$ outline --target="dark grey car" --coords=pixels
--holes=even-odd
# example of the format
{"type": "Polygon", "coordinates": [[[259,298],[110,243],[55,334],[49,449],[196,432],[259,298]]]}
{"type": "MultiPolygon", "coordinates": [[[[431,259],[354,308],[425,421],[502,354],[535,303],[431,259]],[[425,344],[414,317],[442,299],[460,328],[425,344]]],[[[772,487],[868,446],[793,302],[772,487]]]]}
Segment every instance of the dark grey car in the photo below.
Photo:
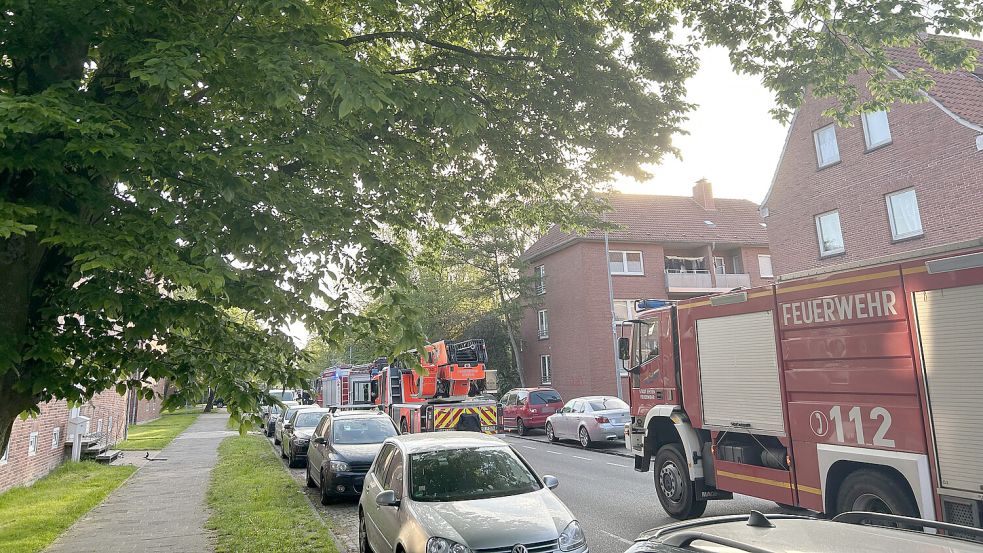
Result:
{"type": "Polygon", "coordinates": [[[392,420],[385,412],[373,411],[337,411],[326,416],[315,430],[308,451],[307,486],[320,487],[321,504],[327,504],[337,497],[358,497],[362,490],[365,475],[380,449],[384,440],[399,434],[392,420]]]}

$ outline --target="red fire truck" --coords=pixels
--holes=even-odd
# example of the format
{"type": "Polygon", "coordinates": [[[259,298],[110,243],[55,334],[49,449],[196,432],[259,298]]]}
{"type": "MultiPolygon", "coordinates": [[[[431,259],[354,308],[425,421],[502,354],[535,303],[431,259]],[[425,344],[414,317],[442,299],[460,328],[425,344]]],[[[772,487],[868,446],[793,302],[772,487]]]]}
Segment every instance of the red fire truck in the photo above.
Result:
{"type": "Polygon", "coordinates": [[[457,342],[442,341],[427,345],[419,358],[425,374],[419,374],[396,362],[383,367],[373,379],[371,392],[374,404],[383,406],[390,414],[402,433],[411,433],[444,430],[464,430],[497,433],[501,427],[497,399],[483,394],[494,392],[496,371],[486,370],[487,356],[483,339],[475,339],[457,342]]]}
{"type": "Polygon", "coordinates": [[[770,286],[675,302],[640,301],[638,319],[631,322],[631,338],[619,339],[619,357],[625,360],[630,374],[631,423],[626,426],[626,442],[634,454],[636,471],[653,471],[659,502],[672,517],[683,519],[702,515],[708,500],[729,498],[738,493],[830,514],[853,510],[888,512],[979,527],[983,503],[983,239],[970,243],[881,259],[875,264],[843,266],[837,271],[794,275],[770,286]]]}
{"type": "Polygon", "coordinates": [[[387,364],[384,357],[372,363],[352,366],[347,364],[333,366],[325,370],[315,382],[315,388],[317,392],[317,403],[323,407],[369,405],[373,403],[370,393],[372,378],[387,364]]]}

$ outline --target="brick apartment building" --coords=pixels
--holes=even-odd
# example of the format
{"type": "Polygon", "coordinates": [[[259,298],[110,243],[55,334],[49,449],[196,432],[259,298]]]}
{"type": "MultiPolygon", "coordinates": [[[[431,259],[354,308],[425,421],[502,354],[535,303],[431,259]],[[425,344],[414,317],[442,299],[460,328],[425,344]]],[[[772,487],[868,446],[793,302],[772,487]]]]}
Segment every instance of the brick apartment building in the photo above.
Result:
{"type": "MultiPolygon", "coordinates": [[[[854,119],[852,128],[839,127],[821,115],[833,102],[808,97],[795,114],[771,188],[762,205],[776,274],[790,274],[983,237],[983,102],[983,67],[977,66],[976,73],[965,71],[942,74],[921,61],[913,49],[893,49],[890,54],[898,78],[918,67],[927,70],[937,83],[925,102],[916,105],[896,104],[889,111],[864,114],[854,119]]],[[[983,61],[983,42],[969,41],[979,50],[983,61]]]]}
{"type": "Polygon", "coordinates": [[[524,377],[527,385],[552,384],[565,399],[590,394],[616,394],[611,291],[614,299],[614,320],[623,321],[633,317],[633,300],[644,298],[679,299],[768,283],[771,273],[767,234],[755,204],[747,200],[713,198],[711,184],[703,179],[695,185],[692,197],[674,196],[612,194],[608,199],[612,209],[605,218],[621,228],[608,233],[608,255],[605,254],[604,231],[592,231],[583,236],[570,235],[554,227],[522,254],[537,278],[538,305],[529,308],[523,319],[522,331],[524,377]]]}

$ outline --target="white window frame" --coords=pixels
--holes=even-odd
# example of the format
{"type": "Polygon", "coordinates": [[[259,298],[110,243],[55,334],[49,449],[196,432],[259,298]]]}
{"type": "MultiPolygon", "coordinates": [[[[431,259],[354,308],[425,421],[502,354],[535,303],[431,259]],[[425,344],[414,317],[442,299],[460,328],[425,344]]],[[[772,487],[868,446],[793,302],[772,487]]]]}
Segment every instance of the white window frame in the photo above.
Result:
{"type": "Polygon", "coordinates": [[[713,256],[713,269],[716,274],[727,274],[726,269],[726,262],[724,256],[713,256]],[[719,265],[717,264],[719,260],[719,265]]]}
{"type": "Polygon", "coordinates": [[[901,240],[920,236],[924,235],[924,227],[920,215],[920,209],[918,202],[917,194],[914,188],[906,188],[885,195],[885,201],[893,240],[901,240]],[[897,232],[896,227],[894,211],[891,200],[893,197],[902,195],[912,193],[914,199],[917,216],[918,214],[919,230],[901,234],[897,232]]]}
{"type": "Polygon", "coordinates": [[[835,130],[835,124],[831,123],[814,131],[813,134],[818,168],[820,169],[839,163],[841,160],[838,143],[835,130]],[[833,136],[836,147],[836,159],[830,160],[825,160],[823,159],[820,146],[819,135],[828,129],[832,129],[833,136]]]}
{"type": "Polygon", "coordinates": [[[743,260],[742,255],[739,254],[731,256],[731,261],[732,269],[735,274],[740,274],[748,272],[743,268],[743,260]]]}
{"type": "Polygon", "coordinates": [[[891,143],[893,139],[890,129],[890,122],[887,116],[887,110],[881,110],[874,112],[866,112],[861,115],[862,124],[864,133],[865,143],[868,151],[891,143]],[[868,116],[871,115],[883,113],[886,121],[887,121],[887,138],[876,143],[872,143],[869,133],[868,126],[868,116]]]}
{"type": "Polygon", "coordinates": [[[538,331],[538,336],[540,340],[549,338],[549,332],[548,309],[542,309],[538,311],[537,317],[538,331]]]}
{"type": "Polygon", "coordinates": [[[536,281],[535,285],[535,289],[536,295],[541,295],[545,294],[546,290],[546,284],[545,265],[539,265],[534,268],[536,281]]]}
{"type": "Polygon", "coordinates": [[[839,211],[834,209],[815,215],[815,221],[818,245],[821,257],[825,257],[839,254],[845,252],[845,242],[842,231],[842,221],[839,217],[839,211]],[[822,217],[834,213],[836,214],[840,225],[840,240],[843,244],[843,247],[835,249],[826,250],[824,244],[822,228],[820,221],[822,217]]]}
{"type": "Polygon", "coordinates": [[[644,257],[641,251],[635,250],[609,250],[606,261],[611,275],[634,276],[644,276],[644,257]],[[639,272],[628,271],[628,262],[627,258],[628,254],[638,254],[639,258],[639,263],[641,267],[639,272]],[[621,263],[622,271],[610,271],[611,263],[610,254],[621,254],[622,259],[621,263]]]}
{"type": "Polygon", "coordinates": [[[759,275],[763,278],[774,278],[774,272],[772,263],[772,259],[770,254],[758,254],[758,261],[759,275]],[[766,275],[762,268],[762,258],[767,258],[770,271],[766,275]]]}
{"type": "Polygon", "coordinates": [[[35,431],[29,434],[28,449],[28,456],[32,457],[36,455],[38,450],[38,443],[39,433],[35,431]]]}
{"type": "Polygon", "coordinates": [[[61,444],[61,426],[57,426],[52,429],[52,436],[51,449],[54,450],[58,448],[61,444]]]}
{"type": "Polygon", "coordinates": [[[620,323],[635,318],[634,300],[620,299],[614,299],[613,302],[615,305],[620,304],[624,304],[627,310],[628,318],[624,319],[619,319],[617,315],[617,310],[612,305],[612,311],[614,314],[615,322],[620,323]]]}
{"type": "MultiPolygon", "coordinates": [[[[1,457],[0,458],[0,466],[5,465],[9,462],[10,445],[8,440],[8,446],[4,452],[3,456],[1,457]]],[[[9,441],[9,436],[8,439],[9,441]]]]}
{"type": "Polygon", "coordinates": [[[541,384],[552,384],[552,379],[551,356],[548,354],[544,354],[540,356],[541,384]]]}

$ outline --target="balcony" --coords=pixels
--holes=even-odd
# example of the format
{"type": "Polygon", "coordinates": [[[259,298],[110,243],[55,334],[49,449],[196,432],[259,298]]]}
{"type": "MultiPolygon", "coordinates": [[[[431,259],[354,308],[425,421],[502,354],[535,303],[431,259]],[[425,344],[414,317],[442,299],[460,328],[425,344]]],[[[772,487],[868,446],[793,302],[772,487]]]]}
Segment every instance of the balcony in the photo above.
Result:
{"type": "Polygon", "coordinates": [[[750,287],[750,274],[742,273],[736,274],[718,273],[712,276],[708,270],[690,270],[686,271],[674,270],[666,270],[666,284],[667,292],[671,294],[688,294],[692,295],[725,292],[740,287],[750,287]]]}

